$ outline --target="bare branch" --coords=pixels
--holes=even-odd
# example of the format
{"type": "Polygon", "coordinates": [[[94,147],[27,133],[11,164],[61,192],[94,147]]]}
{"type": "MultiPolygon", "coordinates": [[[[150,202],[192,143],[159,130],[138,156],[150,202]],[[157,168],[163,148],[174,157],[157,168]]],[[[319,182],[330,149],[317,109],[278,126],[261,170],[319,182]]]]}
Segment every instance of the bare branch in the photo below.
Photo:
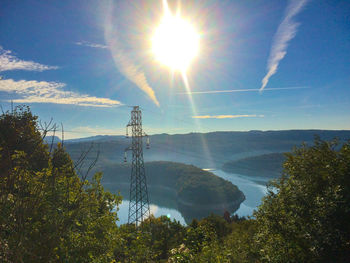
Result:
{"type": "Polygon", "coordinates": [[[64,131],[63,124],[61,121],[61,132],[62,130],[61,140],[62,148],[64,145],[64,131]]]}
{"type": "Polygon", "coordinates": [[[41,121],[40,119],[39,123],[39,127],[40,126],[38,130],[42,131],[42,139],[44,140],[45,136],[46,138],[47,133],[53,130],[55,126],[55,124],[52,124],[53,118],[51,118],[49,122],[49,123],[44,122],[44,125],[41,121]]]}
{"type": "Polygon", "coordinates": [[[50,154],[51,154],[54,141],[56,129],[56,126],[57,128],[56,124],[54,124],[53,129],[53,135],[51,141],[50,150],[50,154]]]}
{"type": "Polygon", "coordinates": [[[96,164],[99,158],[100,152],[100,144],[98,144],[98,148],[96,156],[94,160],[90,163],[89,167],[86,172],[84,176],[82,178],[83,181],[85,181],[88,175],[93,168],[96,164]]]}
{"type": "Polygon", "coordinates": [[[88,150],[84,151],[83,150],[79,157],[77,161],[76,163],[75,161],[74,169],[78,167],[79,165],[81,168],[81,165],[84,161],[89,152],[92,150],[93,146],[93,142],[92,142],[88,150]]]}

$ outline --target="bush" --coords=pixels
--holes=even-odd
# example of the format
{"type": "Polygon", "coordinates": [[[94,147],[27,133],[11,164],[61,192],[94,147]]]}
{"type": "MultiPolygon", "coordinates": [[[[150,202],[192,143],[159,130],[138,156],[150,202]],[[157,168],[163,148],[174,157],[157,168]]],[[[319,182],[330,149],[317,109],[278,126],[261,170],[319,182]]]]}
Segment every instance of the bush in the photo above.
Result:
{"type": "Polygon", "coordinates": [[[261,258],[267,262],[346,262],[350,257],[350,146],[348,142],[340,147],[336,141],[330,143],[315,139],[315,146],[309,147],[305,145],[287,155],[287,160],[284,165],[284,173],[282,177],[271,184],[269,194],[263,199],[263,203],[255,214],[257,221],[258,232],[256,240],[259,247],[261,258]]]}
{"type": "Polygon", "coordinates": [[[6,112],[0,116],[0,208],[1,212],[0,217],[0,258],[2,262],[110,262],[113,258],[113,248],[118,244],[116,223],[117,217],[115,209],[121,201],[121,197],[105,192],[100,183],[101,174],[96,174],[91,182],[81,180],[74,170],[72,161],[62,146],[58,145],[51,155],[46,144],[44,144],[37,126],[37,117],[32,115],[28,107],[17,107],[13,113],[6,112]]]}

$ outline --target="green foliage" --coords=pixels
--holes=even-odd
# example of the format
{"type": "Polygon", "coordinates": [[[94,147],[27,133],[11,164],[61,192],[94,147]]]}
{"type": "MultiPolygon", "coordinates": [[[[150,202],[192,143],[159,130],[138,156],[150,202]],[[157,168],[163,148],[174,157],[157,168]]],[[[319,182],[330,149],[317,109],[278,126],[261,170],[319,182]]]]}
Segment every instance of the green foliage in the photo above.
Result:
{"type": "Polygon", "coordinates": [[[246,220],[242,219],[228,223],[221,217],[212,215],[197,222],[198,221],[193,221],[187,230],[187,234],[185,240],[186,248],[190,248],[186,255],[188,254],[192,256],[192,260],[187,262],[254,262],[258,262],[258,257],[254,243],[254,236],[256,232],[255,220],[246,220]]]}
{"type": "Polygon", "coordinates": [[[287,156],[287,160],[284,165],[284,174],[280,179],[272,182],[269,193],[264,199],[262,205],[255,214],[256,219],[244,220],[233,220],[229,225],[230,232],[220,218],[207,218],[200,221],[194,220],[187,229],[184,246],[173,251],[170,262],[347,262],[350,257],[350,150],[349,142],[339,147],[336,141],[328,143],[317,139],[312,147],[303,146],[287,156]]]}
{"type": "Polygon", "coordinates": [[[122,247],[116,247],[114,253],[117,262],[158,262],[167,260],[170,251],[180,245],[185,235],[185,227],[176,221],[172,221],[164,215],[158,218],[151,217],[146,220],[137,228],[133,225],[122,225],[119,229],[119,235],[122,243],[122,247]]]}
{"type": "Polygon", "coordinates": [[[232,223],[231,226],[233,230],[231,234],[225,239],[224,245],[224,249],[222,249],[222,254],[227,260],[227,262],[239,262],[243,263],[254,262],[259,262],[259,257],[254,239],[257,229],[255,220],[250,219],[232,223]]]}
{"type": "Polygon", "coordinates": [[[81,180],[73,169],[73,163],[60,144],[50,156],[36,126],[36,117],[32,115],[28,108],[18,106],[13,113],[6,113],[0,116],[0,152],[1,156],[0,205],[1,212],[0,217],[1,230],[0,235],[0,257],[2,262],[110,262],[113,258],[113,249],[119,242],[116,237],[117,229],[115,222],[118,218],[114,208],[120,203],[121,198],[108,192],[105,192],[101,184],[101,174],[96,174],[91,182],[81,180]]]}
{"type": "Polygon", "coordinates": [[[335,141],[329,143],[316,139],[314,146],[308,147],[304,145],[287,156],[288,158],[284,166],[284,173],[282,177],[271,184],[270,190],[259,209],[255,214],[257,221],[257,243],[260,248],[260,255],[265,262],[344,262],[350,258],[350,149],[349,141],[340,148],[335,141]]]}
{"type": "MultiPolygon", "coordinates": [[[[350,256],[350,141],[340,146],[334,141],[329,143],[317,139],[312,147],[303,146],[287,156],[282,177],[272,182],[268,193],[255,215],[256,219],[247,219],[236,217],[211,215],[201,220],[194,220],[186,227],[164,216],[157,218],[151,217],[137,227],[128,224],[117,227],[117,210],[122,198],[105,191],[101,183],[102,173],[96,173],[89,181],[80,179],[74,170],[73,162],[60,143],[50,155],[36,126],[37,120],[26,107],[19,107],[12,113],[6,113],[0,116],[0,253],[0,262],[219,262],[347,262],[350,256]]],[[[190,198],[195,195],[194,201],[210,205],[213,197],[224,200],[237,194],[236,189],[211,175],[193,166],[173,165],[168,163],[158,167],[166,168],[168,186],[175,188],[180,198],[190,198]],[[203,196],[204,189],[210,197],[203,196]]],[[[155,178],[164,181],[163,172],[155,173],[155,178]]]]}
{"type": "Polygon", "coordinates": [[[38,130],[36,125],[37,117],[32,115],[28,107],[19,106],[12,114],[8,113],[0,115],[0,153],[1,157],[0,168],[0,172],[6,180],[6,186],[9,190],[13,185],[14,178],[10,177],[8,173],[11,169],[13,164],[11,157],[17,153],[15,152],[25,152],[27,159],[27,164],[28,168],[38,172],[41,169],[48,166],[49,155],[47,151],[47,145],[43,144],[40,132],[38,130]]]}
{"type": "Polygon", "coordinates": [[[232,232],[232,226],[221,216],[220,216],[212,214],[211,215],[203,219],[199,222],[199,226],[205,226],[210,228],[215,236],[215,238],[221,242],[226,236],[232,232]]]}
{"type": "Polygon", "coordinates": [[[179,247],[175,248],[170,251],[170,255],[168,261],[170,263],[182,263],[193,262],[194,260],[194,256],[188,248],[183,244],[182,243],[179,247]]]}

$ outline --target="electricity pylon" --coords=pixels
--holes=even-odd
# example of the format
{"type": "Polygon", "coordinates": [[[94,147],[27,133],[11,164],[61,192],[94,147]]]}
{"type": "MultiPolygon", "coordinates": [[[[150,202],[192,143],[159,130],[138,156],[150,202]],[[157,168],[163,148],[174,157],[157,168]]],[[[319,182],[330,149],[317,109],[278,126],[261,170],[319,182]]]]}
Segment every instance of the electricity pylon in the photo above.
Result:
{"type": "Polygon", "coordinates": [[[132,153],[132,166],[131,170],[130,191],[130,197],[128,217],[128,224],[134,224],[138,227],[144,219],[148,218],[150,214],[148,193],[147,186],[144,164],[143,155],[143,145],[142,138],[147,136],[147,149],[149,149],[149,138],[147,134],[143,132],[142,127],[142,117],[140,108],[138,106],[134,106],[131,112],[131,119],[126,127],[126,136],[128,139],[128,130],[130,126],[132,130],[132,142],[131,146],[125,149],[124,158],[124,162],[126,162],[126,152],[130,150],[132,153]]]}

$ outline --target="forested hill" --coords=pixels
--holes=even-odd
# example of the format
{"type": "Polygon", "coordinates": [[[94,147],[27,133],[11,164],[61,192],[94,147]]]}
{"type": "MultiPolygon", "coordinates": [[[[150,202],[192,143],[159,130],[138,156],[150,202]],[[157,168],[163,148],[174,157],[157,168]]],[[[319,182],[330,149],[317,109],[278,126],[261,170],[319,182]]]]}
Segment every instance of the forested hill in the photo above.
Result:
{"type": "Polygon", "coordinates": [[[281,175],[283,168],[283,164],[286,160],[286,156],[282,153],[272,153],[270,154],[265,154],[257,156],[248,157],[237,160],[226,162],[222,167],[223,170],[230,173],[236,173],[241,174],[258,177],[266,177],[271,178],[278,177],[281,175]]]}
{"type": "MultiPolygon", "coordinates": [[[[195,133],[171,135],[165,134],[154,135],[150,136],[151,142],[151,150],[146,152],[144,156],[146,161],[155,161],[160,160],[169,161],[173,161],[196,165],[203,168],[220,168],[225,162],[268,153],[281,152],[287,152],[295,146],[299,146],[304,142],[312,146],[315,136],[319,136],[323,140],[331,140],[337,137],[342,142],[350,139],[350,131],[340,130],[285,130],[283,131],[259,131],[237,132],[225,132],[195,133]]],[[[78,158],[82,150],[90,147],[91,142],[99,145],[100,155],[100,159],[104,159],[122,162],[124,150],[130,144],[130,140],[120,136],[96,136],[83,139],[68,140],[64,143],[68,152],[72,155],[73,159],[78,158]]]]}
{"type": "MultiPolygon", "coordinates": [[[[27,107],[22,106],[0,115],[0,227],[0,262],[199,262],[349,262],[350,254],[350,165],[350,142],[339,144],[316,140],[313,147],[303,146],[296,148],[289,154],[285,164],[285,177],[273,183],[274,191],[269,191],[254,214],[254,218],[245,220],[236,216],[231,218],[227,212],[224,218],[212,215],[199,221],[194,219],[188,226],[183,226],[178,222],[165,216],[158,218],[151,217],[145,220],[139,225],[128,224],[117,226],[118,208],[121,203],[121,197],[104,190],[101,181],[101,174],[97,174],[89,181],[82,179],[73,168],[74,164],[61,143],[52,150],[42,140],[41,134],[37,128],[37,117],[32,115],[27,107]]],[[[201,178],[199,185],[206,182],[202,177],[206,174],[199,169],[197,178],[201,178]]],[[[190,175],[179,187],[187,183],[192,186],[192,180],[190,175]]],[[[176,174],[169,176],[169,171],[167,178],[176,179],[176,174]]]]}
{"type": "MultiPolygon", "coordinates": [[[[157,161],[146,163],[145,166],[147,173],[147,182],[150,195],[153,201],[161,204],[167,202],[166,206],[179,210],[189,224],[193,218],[201,218],[212,213],[223,215],[225,211],[234,212],[238,209],[240,205],[245,199],[244,194],[233,184],[207,171],[204,171],[196,166],[172,162],[157,161]]],[[[116,192],[120,191],[125,199],[129,198],[130,171],[131,169],[130,164],[120,164],[108,161],[101,161],[93,170],[103,172],[103,185],[112,192],[116,192]]]]}
{"type": "MultiPolygon", "coordinates": [[[[187,165],[174,162],[156,161],[158,162],[151,162],[144,164],[147,171],[147,183],[152,186],[158,186],[170,188],[177,192],[178,197],[188,201],[199,205],[200,204],[206,205],[210,204],[227,203],[237,200],[244,201],[244,196],[238,188],[230,182],[223,179],[207,171],[201,169],[192,165],[187,165]]],[[[118,184],[122,182],[130,182],[130,164],[121,164],[110,162],[101,162],[95,169],[104,173],[103,182],[107,184],[118,184]]]]}

